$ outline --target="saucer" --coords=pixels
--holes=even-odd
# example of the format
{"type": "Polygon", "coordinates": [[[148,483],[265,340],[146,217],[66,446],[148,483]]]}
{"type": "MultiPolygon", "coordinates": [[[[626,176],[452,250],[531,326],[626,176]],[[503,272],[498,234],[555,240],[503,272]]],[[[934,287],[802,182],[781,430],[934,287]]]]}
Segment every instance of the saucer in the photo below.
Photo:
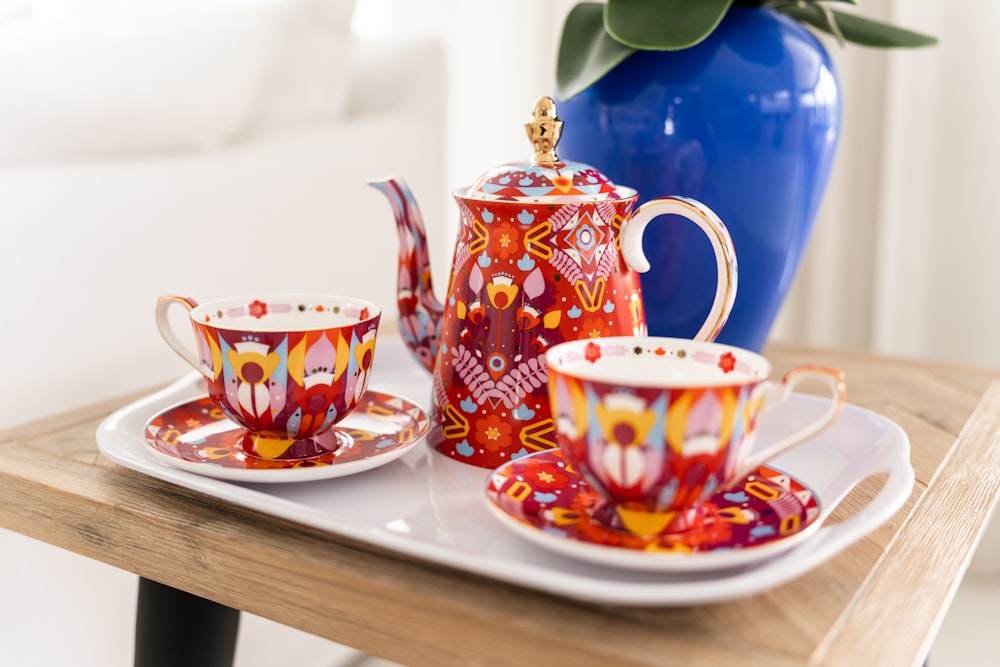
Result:
{"type": "Polygon", "coordinates": [[[565,462],[560,450],[545,450],[508,462],[493,472],[488,482],[487,505],[506,526],[538,545],[574,558],[613,567],[662,572],[691,572],[744,566],[786,551],[810,536],[820,525],[821,508],[817,495],[795,477],[769,466],[764,466],[727,490],[716,493],[704,505],[704,523],[698,528],[675,534],[639,536],[597,520],[605,501],[565,462]]]}
{"type": "Polygon", "coordinates": [[[145,426],[145,442],[151,452],[170,465],[203,475],[232,481],[253,482],[295,482],[334,478],[357,473],[384,465],[403,455],[423,438],[429,427],[429,419],[425,411],[410,400],[394,394],[369,390],[362,397],[355,409],[330,430],[330,439],[341,443],[336,449],[316,456],[296,460],[262,459],[245,453],[240,443],[247,433],[244,428],[228,419],[206,395],[177,404],[158,413],[145,426]]]}

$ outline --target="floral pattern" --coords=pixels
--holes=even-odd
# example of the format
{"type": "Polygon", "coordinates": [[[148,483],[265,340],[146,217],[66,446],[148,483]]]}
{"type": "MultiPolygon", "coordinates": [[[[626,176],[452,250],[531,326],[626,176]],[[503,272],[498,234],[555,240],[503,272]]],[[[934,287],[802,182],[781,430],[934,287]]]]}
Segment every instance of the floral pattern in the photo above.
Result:
{"type": "Polygon", "coordinates": [[[526,457],[524,464],[524,479],[529,481],[532,486],[540,490],[545,491],[564,488],[571,480],[564,465],[560,465],[550,460],[540,460],[534,457],[526,457]]]}
{"type": "Polygon", "coordinates": [[[729,373],[735,370],[736,363],[736,359],[732,352],[726,352],[720,356],[718,365],[721,370],[726,373],[729,373]]]}
{"type": "Polygon", "coordinates": [[[260,319],[267,315],[267,305],[259,300],[254,300],[248,307],[250,315],[258,319],[260,319]]]}
{"type": "Polygon", "coordinates": [[[724,486],[752,443],[757,417],[763,402],[755,389],[765,378],[750,372],[751,361],[738,359],[732,351],[687,353],[682,341],[676,349],[609,342],[599,339],[567,347],[561,354],[556,367],[549,367],[550,402],[560,443],[567,458],[594,490],[617,501],[674,510],[690,507],[724,486]],[[746,375],[716,386],[674,388],[608,383],[584,379],[561,371],[565,363],[578,363],[582,369],[590,364],[616,363],[616,357],[649,355],[649,363],[662,366],[676,364],[713,367],[720,378],[739,369],[746,375]]]}
{"type": "Polygon", "coordinates": [[[547,372],[543,355],[553,345],[564,341],[645,332],[637,275],[626,266],[614,242],[619,229],[611,223],[626,218],[634,199],[565,204],[556,207],[517,201],[463,199],[461,224],[449,297],[455,306],[444,310],[435,375],[430,441],[445,455],[491,469],[517,457],[556,446],[554,422],[547,396],[547,372]]]}
{"type": "Polygon", "coordinates": [[[627,267],[616,243],[622,221],[628,218],[637,197],[619,198],[615,189],[598,171],[574,163],[564,162],[541,165],[514,165],[497,170],[458,199],[461,216],[446,304],[435,304],[428,290],[426,243],[410,191],[399,180],[376,184],[392,201],[400,237],[399,299],[402,334],[419,360],[434,373],[431,443],[446,456],[491,469],[516,457],[555,447],[554,424],[547,397],[544,353],[553,345],[570,340],[618,334],[646,334],[638,275],[627,267]],[[557,206],[545,201],[548,195],[562,196],[557,206]]]}
{"type": "Polygon", "coordinates": [[[498,468],[489,479],[487,499],[506,514],[536,529],[582,543],[651,553],[707,553],[718,550],[755,548],[797,535],[817,524],[821,509],[816,495],[796,479],[772,467],[764,466],[726,490],[717,491],[702,505],[697,520],[684,531],[651,533],[636,532],[622,516],[627,514],[608,504],[566,460],[562,451],[536,453],[498,468]]]}
{"type": "Polygon", "coordinates": [[[519,291],[519,287],[513,283],[513,275],[500,273],[493,276],[489,284],[487,284],[486,289],[490,304],[498,310],[505,310],[515,303],[515,299],[519,291]]]}
{"type": "Polygon", "coordinates": [[[208,397],[194,399],[170,408],[156,415],[145,427],[146,444],[161,455],[187,462],[237,469],[269,470],[341,465],[381,456],[408,445],[425,433],[429,426],[429,417],[415,404],[389,393],[368,391],[352,413],[323,437],[329,446],[311,456],[267,459],[251,455],[245,449],[246,431],[230,422],[208,397]]]}
{"type": "Polygon", "coordinates": [[[513,429],[511,425],[495,414],[490,414],[476,423],[476,433],[475,438],[478,443],[486,447],[487,450],[495,452],[505,447],[509,446],[511,433],[513,429]]]}
{"type": "MultiPolygon", "coordinates": [[[[374,357],[374,347],[379,318],[361,318],[355,323],[313,331],[250,331],[214,325],[221,319],[217,314],[216,322],[193,322],[203,375],[207,383],[209,394],[228,418],[273,441],[278,448],[272,454],[277,457],[297,439],[309,438],[327,430],[354,408],[364,392],[374,357]]],[[[259,320],[275,312],[306,312],[307,306],[275,305],[255,300],[245,307],[245,313],[259,320]]],[[[310,308],[319,312],[328,307],[335,312],[341,311],[340,305],[317,305],[310,308]]]]}
{"type": "Polygon", "coordinates": [[[520,247],[519,239],[520,233],[516,227],[509,223],[501,223],[497,228],[492,235],[492,248],[494,255],[504,260],[519,252],[520,247]]]}
{"type": "Polygon", "coordinates": [[[612,335],[611,329],[602,318],[592,318],[584,321],[581,327],[582,337],[591,338],[607,337],[612,335]]]}

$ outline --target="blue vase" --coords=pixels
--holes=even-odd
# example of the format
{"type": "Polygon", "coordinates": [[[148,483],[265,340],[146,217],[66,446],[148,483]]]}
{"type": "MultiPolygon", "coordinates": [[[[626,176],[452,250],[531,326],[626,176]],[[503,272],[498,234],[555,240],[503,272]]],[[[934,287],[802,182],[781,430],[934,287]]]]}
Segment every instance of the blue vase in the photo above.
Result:
{"type": "MultiPolygon", "coordinates": [[[[560,158],[590,163],[616,183],[638,189],[641,201],[668,195],[683,195],[703,201],[719,215],[732,235],[739,266],[739,286],[731,316],[716,340],[760,351],[794,278],[830,174],[842,120],[838,78],[828,54],[814,35],[798,23],[769,9],[732,8],[716,30],[699,45],[679,51],[641,51],[634,53],[590,88],[558,106],[558,114],[565,122],[559,148],[560,158]]],[[[715,261],[706,241],[692,225],[668,219],[648,227],[643,246],[653,268],[641,278],[649,334],[692,338],[709,312],[715,289],[715,261]]]]}

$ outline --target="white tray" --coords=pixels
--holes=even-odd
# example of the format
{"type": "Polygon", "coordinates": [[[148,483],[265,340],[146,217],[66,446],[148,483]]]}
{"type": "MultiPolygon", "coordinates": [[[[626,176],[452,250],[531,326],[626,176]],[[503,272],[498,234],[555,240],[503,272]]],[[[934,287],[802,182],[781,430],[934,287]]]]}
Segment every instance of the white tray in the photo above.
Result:
{"type": "MultiPolygon", "coordinates": [[[[128,468],[230,502],[435,563],[583,601],[634,606],[678,606],[717,602],[752,595],[801,576],[885,522],[903,505],[913,487],[914,473],[909,461],[909,442],[905,432],[888,418],[849,404],[840,419],[820,436],[774,460],[774,465],[810,487],[820,500],[824,519],[858,481],[878,472],[889,473],[884,487],[866,507],[842,523],[821,527],[814,536],[781,555],[752,566],[714,572],[660,574],[616,569],[575,560],[539,548],[514,534],[489,513],[484,500],[489,471],[453,461],[422,444],[388,465],[355,475],[327,480],[280,484],[237,483],[194,474],[159,461],[144,442],[144,424],[167,406],[205,394],[200,376],[191,373],[165,389],[117,411],[102,422],[97,431],[98,448],[108,458],[128,468]]],[[[408,397],[427,407],[430,377],[410,359],[398,338],[386,336],[379,340],[372,386],[408,397]]],[[[759,445],[826,409],[826,400],[796,394],[759,421],[759,445]]]]}

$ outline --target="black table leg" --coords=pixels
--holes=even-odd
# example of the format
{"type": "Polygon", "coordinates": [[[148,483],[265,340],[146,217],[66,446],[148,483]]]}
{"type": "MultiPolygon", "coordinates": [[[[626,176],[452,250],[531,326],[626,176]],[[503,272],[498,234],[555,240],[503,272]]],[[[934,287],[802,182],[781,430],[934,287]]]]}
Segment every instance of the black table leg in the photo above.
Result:
{"type": "Polygon", "coordinates": [[[233,663],[239,619],[239,611],[144,578],[140,577],[136,621],[134,663],[135,667],[231,667],[233,663]]]}

